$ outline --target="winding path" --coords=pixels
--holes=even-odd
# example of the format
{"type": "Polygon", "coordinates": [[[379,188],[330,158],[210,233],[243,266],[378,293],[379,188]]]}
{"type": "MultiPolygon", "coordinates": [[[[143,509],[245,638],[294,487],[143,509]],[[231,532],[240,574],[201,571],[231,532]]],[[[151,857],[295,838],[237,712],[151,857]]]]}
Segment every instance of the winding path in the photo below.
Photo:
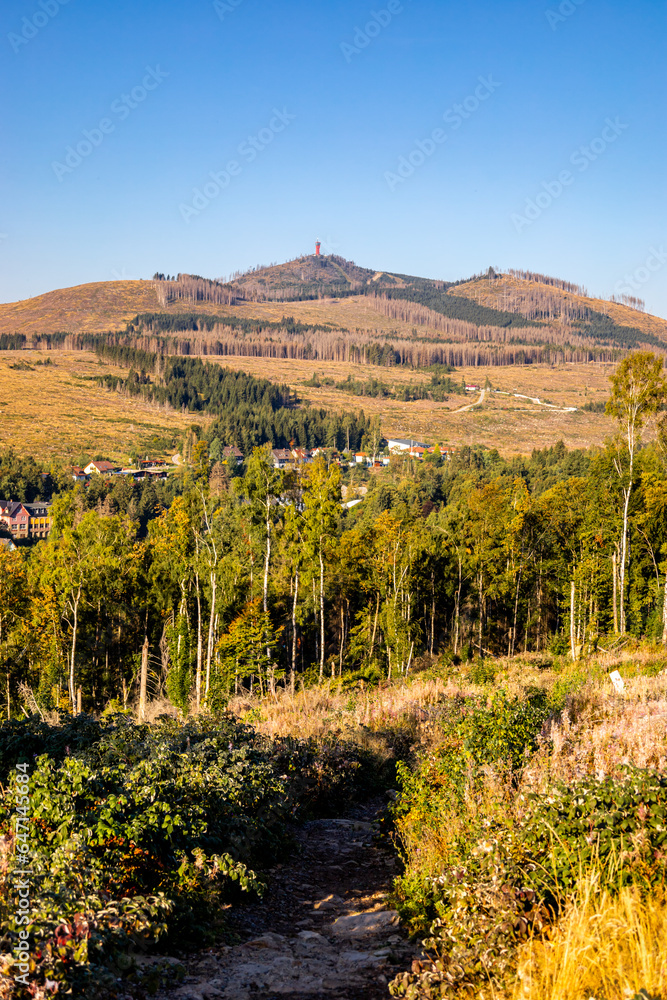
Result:
{"type": "Polygon", "coordinates": [[[577,411],[578,407],[560,407],[554,404],[543,402],[538,398],[519,393],[513,393],[506,391],[495,389],[490,390],[482,389],[478,399],[471,403],[450,412],[453,413],[462,413],[480,405],[484,402],[487,391],[526,400],[536,405],[559,412],[567,413],[577,411]]]}
{"type": "Polygon", "coordinates": [[[268,874],[268,890],[262,900],[229,909],[226,922],[227,939],[241,942],[233,945],[219,944],[184,960],[187,974],[182,986],[159,995],[160,1000],[296,1000],[388,1000],[388,982],[422,955],[399,928],[397,913],[388,907],[387,897],[399,866],[395,853],[377,840],[377,825],[382,812],[381,799],[350,812],[345,818],[313,820],[296,830],[294,847],[285,863],[276,865],[268,874]]]}
{"type": "Polygon", "coordinates": [[[454,413],[459,413],[467,411],[482,404],[486,396],[487,389],[481,390],[479,398],[473,402],[462,407],[452,411],[454,413]]]}

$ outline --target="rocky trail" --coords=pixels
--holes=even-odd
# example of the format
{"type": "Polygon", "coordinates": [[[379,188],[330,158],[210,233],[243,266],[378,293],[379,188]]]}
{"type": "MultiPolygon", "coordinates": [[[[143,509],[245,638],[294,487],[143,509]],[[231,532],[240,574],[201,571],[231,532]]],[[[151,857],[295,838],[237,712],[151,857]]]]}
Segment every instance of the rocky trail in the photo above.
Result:
{"type": "Polygon", "coordinates": [[[398,926],[398,914],[388,907],[387,899],[398,865],[394,852],[377,842],[375,822],[382,811],[382,801],[374,801],[349,813],[345,818],[313,820],[297,830],[295,847],[289,858],[270,872],[268,888],[263,899],[231,910],[227,930],[240,942],[231,946],[222,944],[195,955],[185,963],[187,975],[179,987],[161,995],[161,1000],[368,1000],[388,1000],[388,983],[396,973],[407,968],[421,955],[398,926]]]}

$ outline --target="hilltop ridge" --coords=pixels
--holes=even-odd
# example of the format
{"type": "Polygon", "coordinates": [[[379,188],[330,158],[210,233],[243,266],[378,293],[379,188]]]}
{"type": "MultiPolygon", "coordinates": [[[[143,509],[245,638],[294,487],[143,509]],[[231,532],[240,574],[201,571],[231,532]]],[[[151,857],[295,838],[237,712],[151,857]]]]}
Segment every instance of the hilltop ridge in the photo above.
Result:
{"type": "Polygon", "coordinates": [[[187,352],[206,353],[233,333],[234,349],[213,349],[213,353],[265,355],[271,342],[270,356],[276,356],[276,342],[285,344],[286,357],[363,360],[370,342],[381,339],[392,346],[393,354],[377,343],[373,356],[382,348],[382,363],[520,364],[560,360],[614,360],[630,348],[667,349],[667,321],[630,306],[589,296],[578,286],[528,272],[489,272],[456,281],[435,280],[364,267],[337,255],[308,255],[216,280],[184,273],[171,278],[157,272],[152,280],[123,280],[91,283],[48,292],[23,301],[0,304],[0,336],[5,336],[5,346],[46,346],[42,338],[60,334],[91,335],[164,331],[191,342],[187,352]],[[308,331],[329,333],[328,348],[323,352],[308,331]],[[358,342],[354,359],[347,348],[341,353],[341,339],[358,342]],[[189,335],[209,331],[207,347],[189,335]]]}

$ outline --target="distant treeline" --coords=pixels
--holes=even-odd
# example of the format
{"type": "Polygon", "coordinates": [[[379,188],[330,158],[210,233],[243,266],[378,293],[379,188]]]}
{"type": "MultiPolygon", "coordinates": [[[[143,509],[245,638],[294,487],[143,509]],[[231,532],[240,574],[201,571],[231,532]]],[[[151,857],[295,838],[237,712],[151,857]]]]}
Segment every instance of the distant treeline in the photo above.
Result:
{"type": "Polygon", "coordinates": [[[223,315],[205,315],[195,312],[170,314],[160,313],[147,313],[139,314],[126,325],[126,332],[132,333],[138,330],[147,329],[154,333],[171,333],[185,331],[210,331],[219,326],[241,331],[245,333],[258,333],[266,331],[275,331],[298,334],[322,330],[328,331],[342,328],[327,324],[309,324],[295,321],[293,317],[284,317],[279,321],[273,321],[223,315]]]}
{"type": "Polygon", "coordinates": [[[461,382],[457,382],[447,376],[433,374],[429,383],[407,383],[390,385],[381,380],[372,377],[366,380],[357,380],[350,375],[344,380],[334,383],[334,380],[325,378],[320,382],[316,375],[304,384],[309,386],[334,385],[337,390],[356,396],[365,396],[373,398],[389,398],[405,402],[424,400],[440,402],[446,401],[450,394],[465,394],[465,385],[461,382]]]}
{"type": "Polygon", "coordinates": [[[553,332],[554,322],[573,344],[583,343],[576,338],[589,338],[599,343],[625,350],[633,350],[645,345],[665,350],[666,342],[648,332],[616,322],[605,313],[594,310],[576,298],[568,298],[550,289],[557,288],[577,296],[585,296],[586,290],[579,286],[542,275],[534,275],[530,272],[509,271],[509,274],[524,281],[521,286],[504,280],[504,276],[497,276],[495,281],[488,286],[486,301],[502,305],[513,313],[519,313],[533,325],[538,325],[541,321],[552,324],[550,334],[544,338],[559,343],[553,332]]]}
{"type": "Polygon", "coordinates": [[[613,344],[625,350],[636,350],[647,345],[658,348],[664,351],[667,347],[664,341],[652,334],[633,327],[628,327],[617,323],[608,316],[587,308],[584,317],[580,320],[574,323],[574,328],[595,340],[602,343],[613,344]]]}
{"type": "Polygon", "coordinates": [[[26,336],[23,334],[10,334],[2,333],[0,336],[0,350],[18,350],[23,349],[26,345],[26,336]]]}
{"type": "Polygon", "coordinates": [[[164,308],[170,301],[181,300],[192,302],[212,302],[218,304],[232,304],[236,298],[234,292],[228,285],[196,275],[178,274],[176,279],[170,279],[163,274],[158,273],[154,274],[154,285],[159,302],[164,308]]]}
{"type": "Polygon", "coordinates": [[[258,445],[270,442],[276,447],[286,447],[293,444],[303,447],[359,448],[363,437],[370,427],[370,420],[361,412],[357,415],[341,415],[309,407],[297,407],[297,398],[286,385],[280,385],[195,358],[165,357],[126,347],[113,348],[106,344],[100,353],[121,365],[132,366],[127,378],[107,374],[98,378],[98,382],[111,390],[141,396],[147,400],[185,411],[215,414],[217,419],[209,431],[211,440],[216,437],[224,444],[237,446],[247,455],[258,445]]]}
{"type": "MultiPolygon", "coordinates": [[[[141,332],[96,334],[86,333],[59,333],[42,335],[26,346],[44,350],[97,351],[101,356],[115,358],[114,349],[141,350],[153,355],[255,357],[364,363],[383,366],[402,365],[418,368],[445,365],[456,367],[472,367],[604,361],[611,362],[619,360],[625,352],[618,347],[596,345],[582,335],[574,337],[568,329],[557,333],[559,342],[549,342],[554,328],[545,328],[544,343],[530,344],[509,331],[496,328],[477,327],[444,317],[439,317],[443,324],[466,326],[481,339],[466,341],[462,335],[447,334],[442,338],[403,335],[387,331],[344,333],[320,331],[315,335],[300,335],[288,341],[257,334],[251,338],[218,332],[189,337],[149,335],[141,332]],[[506,342],[490,342],[493,335],[507,337],[506,342]]],[[[397,312],[426,309],[412,303],[374,299],[378,311],[397,312]]]]}
{"type": "Polygon", "coordinates": [[[587,289],[583,286],[545,275],[527,270],[517,269],[508,269],[507,273],[516,278],[525,281],[534,282],[559,288],[564,291],[583,296],[588,296],[587,289]]]}

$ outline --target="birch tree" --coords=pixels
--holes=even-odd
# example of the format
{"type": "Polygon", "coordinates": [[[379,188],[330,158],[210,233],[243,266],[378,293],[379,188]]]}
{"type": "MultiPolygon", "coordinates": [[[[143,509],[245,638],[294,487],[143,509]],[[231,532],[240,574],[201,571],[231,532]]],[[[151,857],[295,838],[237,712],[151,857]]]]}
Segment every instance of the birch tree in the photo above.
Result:
{"type": "Polygon", "coordinates": [[[306,553],[316,562],[319,570],[319,614],[320,636],[319,646],[320,660],[320,680],[323,676],[325,659],[325,564],[335,551],[337,539],[337,531],[340,514],[340,470],[336,464],[327,469],[324,459],[320,458],[308,468],[304,477],[303,490],[303,516],[304,536],[306,553]]]}
{"type": "Polygon", "coordinates": [[[621,485],[623,504],[619,570],[619,633],[626,634],[626,573],[628,558],[628,523],[636,456],[641,443],[641,432],[647,420],[661,408],[667,394],[667,387],[663,375],[663,359],[648,352],[637,352],[626,356],[610,378],[612,385],[611,396],[607,403],[606,412],[617,419],[619,427],[614,464],[621,485]]]}

